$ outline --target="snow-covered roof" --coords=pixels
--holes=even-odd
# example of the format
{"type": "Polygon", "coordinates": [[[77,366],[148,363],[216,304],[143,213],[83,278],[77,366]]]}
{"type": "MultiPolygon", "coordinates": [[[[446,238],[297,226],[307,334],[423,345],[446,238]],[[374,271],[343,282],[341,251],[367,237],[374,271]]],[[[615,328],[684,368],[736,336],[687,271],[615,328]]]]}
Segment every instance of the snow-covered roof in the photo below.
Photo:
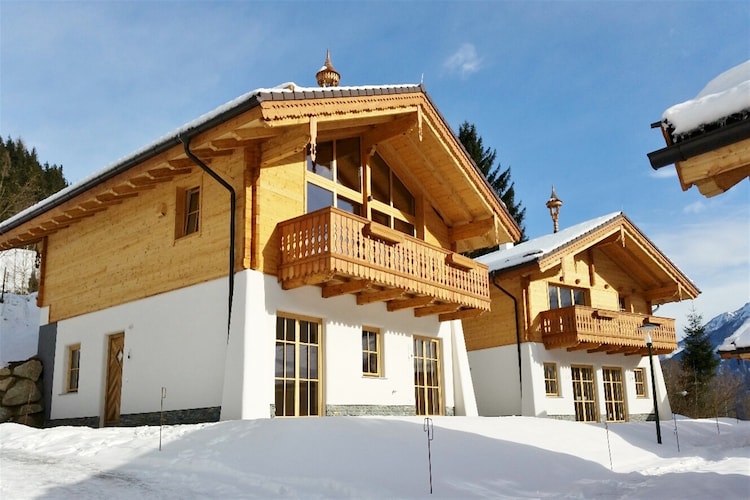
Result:
{"type": "Polygon", "coordinates": [[[736,332],[725,339],[723,343],[718,347],[718,351],[732,351],[743,348],[750,348],[750,318],[748,318],[736,332]]]}
{"type": "Polygon", "coordinates": [[[136,162],[141,161],[166,149],[179,144],[181,137],[190,136],[198,130],[233,112],[243,112],[254,107],[262,101],[275,100],[285,100],[382,95],[424,91],[422,84],[409,84],[331,87],[301,87],[289,81],[271,88],[259,88],[248,92],[196,118],[131,154],[116,161],[11,217],[0,223],[0,235],[40,212],[50,209],[70,197],[80,193],[128,168],[136,162]]]}
{"type": "Polygon", "coordinates": [[[729,116],[750,110],[750,59],[736,66],[721,74],[708,83],[695,98],[673,106],[667,109],[662,116],[662,121],[672,127],[673,137],[689,133],[709,124],[716,123],[729,116]]]}
{"type": "Polygon", "coordinates": [[[540,259],[606,224],[622,214],[622,212],[616,212],[583,222],[562,230],[556,233],[546,235],[530,240],[509,248],[501,248],[494,252],[478,257],[476,260],[487,265],[490,272],[508,269],[540,259]]]}

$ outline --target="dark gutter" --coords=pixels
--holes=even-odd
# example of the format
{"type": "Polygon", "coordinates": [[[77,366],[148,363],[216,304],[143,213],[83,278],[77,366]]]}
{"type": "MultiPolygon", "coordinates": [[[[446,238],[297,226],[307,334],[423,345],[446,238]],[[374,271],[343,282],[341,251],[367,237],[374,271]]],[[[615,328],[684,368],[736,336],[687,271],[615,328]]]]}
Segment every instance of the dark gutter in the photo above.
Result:
{"type": "Polygon", "coordinates": [[[236,231],[235,226],[236,198],[236,193],[232,186],[190,151],[190,137],[185,138],[179,137],[179,140],[183,143],[185,153],[191,160],[229,192],[230,196],[230,216],[229,259],[229,263],[228,280],[229,284],[228,299],[227,340],[228,344],[231,327],[232,307],[233,302],[234,284],[235,238],[236,231]]]}
{"type": "Polygon", "coordinates": [[[652,167],[655,170],[714,150],[750,138],[750,120],[746,119],[686,140],[647,154],[652,167]]]}
{"type": "Polygon", "coordinates": [[[514,306],[515,328],[517,348],[519,380],[519,388],[521,399],[523,399],[522,372],[522,358],[520,344],[519,318],[518,309],[518,303],[516,298],[502,287],[496,283],[495,278],[498,272],[493,270],[490,274],[490,280],[494,286],[510,298],[513,302],[514,306]]]}

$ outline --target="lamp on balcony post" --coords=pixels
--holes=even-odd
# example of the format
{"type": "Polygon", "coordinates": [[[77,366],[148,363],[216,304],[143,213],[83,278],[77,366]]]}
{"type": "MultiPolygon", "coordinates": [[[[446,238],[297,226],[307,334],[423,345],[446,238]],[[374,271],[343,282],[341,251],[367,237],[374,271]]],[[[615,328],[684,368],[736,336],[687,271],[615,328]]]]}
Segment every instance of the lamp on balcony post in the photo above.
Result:
{"type": "Polygon", "coordinates": [[[645,322],[638,330],[644,333],[644,339],[647,346],[650,366],[654,409],[656,425],[657,444],[662,444],[659,412],[656,391],[656,386],[653,361],[652,348],[652,342],[651,331],[659,327],[659,325],[653,323],[645,322]]]}

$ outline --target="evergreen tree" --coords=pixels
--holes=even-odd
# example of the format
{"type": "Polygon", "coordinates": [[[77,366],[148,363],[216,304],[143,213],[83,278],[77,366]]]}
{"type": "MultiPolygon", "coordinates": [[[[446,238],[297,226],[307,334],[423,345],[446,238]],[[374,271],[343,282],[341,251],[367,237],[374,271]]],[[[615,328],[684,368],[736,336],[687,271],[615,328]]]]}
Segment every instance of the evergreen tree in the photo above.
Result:
{"type": "MultiPolygon", "coordinates": [[[[702,321],[702,315],[693,310],[688,315],[688,325],[683,328],[685,334],[684,343],[684,349],[681,360],[681,364],[683,376],[682,383],[686,390],[693,395],[689,399],[694,405],[697,412],[704,413],[700,410],[705,407],[705,399],[711,383],[715,376],[720,360],[715,354],[702,321]]],[[[696,416],[713,416],[709,414],[696,416]]]]}
{"type": "MultiPolygon", "coordinates": [[[[526,209],[522,205],[520,201],[516,202],[515,197],[514,182],[511,181],[511,167],[503,170],[500,164],[495,165],[496,149],[485,148],[481,137],[477,134],[475,125],[465,121],[460,125],[458,138],[466,150],[499,198],[503,201],[509,213],[521,229],[521,242],[526,241],[525,227],[523,223],[526,209]]],[[[491,252],[492,248],[475,251],[471,256],[477,256],[491,252]]]]}
{"type": "Polygon", "coordinates": [[[44,164],[40,164],[35,148],[28,150],[21,139],[12,140],[9,136],[6,141],[0,140],[0,220],[6,219],[67,186],[67,182],[64,177],[62,166],[44,164]]]}

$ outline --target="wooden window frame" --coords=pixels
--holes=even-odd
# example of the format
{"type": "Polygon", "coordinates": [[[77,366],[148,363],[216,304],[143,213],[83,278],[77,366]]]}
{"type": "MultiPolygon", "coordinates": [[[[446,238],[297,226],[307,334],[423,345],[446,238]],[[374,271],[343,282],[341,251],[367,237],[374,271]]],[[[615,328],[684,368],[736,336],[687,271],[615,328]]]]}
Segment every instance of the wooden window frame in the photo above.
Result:
{"type": "MultiPolygon", "coordinates": [[[[306,155],[305,194],[305,211],[308,212],[307,184],[312,184],[320,188],[332,193],[332,202],[334,207],[338,207],[338,200],[342,198],[358,205],[363,212],[364,208],[364,185],[363,181],[364,173],[364,169],[361,164],[361,140],[360,143],[360,167],[359,176],[360,184],[359,191],[350,188],[338,181],[338,159],[337,142],[353,139],[356,137],[345,137],[321,142],[317,146],[327,143],[331,143],[332,152],[331,169],[331,179],[312,171],[310,167],[311,163],[310,149],[308,146],[306,155]]],[[[364,216],[364,214],[358,214],[357,215],[364,216]]]]}
{"type": "Polygon", "coordinates": [[[362,331],[362,372],[365,377],[377,378],[383,376],[382,355],[382,335],[380,329],[366,326],[363,326],[362,331]],[[365,336],[369,337],[371,335],[375,337],[375,346],[373,351],[369,349],[369,342],[365,344],[365,336]],[[373,372],[369,361],[374,354],[375,358],[376,369],[373,372]]]}
{"type": "Polygon", "coordinates": [[[557,363],[549,362],[544,362],[543,365],[545,388],[545,395],[548,397],[560,397],[559,374],[557,367],[557,363]],[[548,368],[551,370],[553,377],[548,377],[548,368]],[[551,389],[554,387],[554,390],[551,389]]]}
{"type": "Polygon", "coordinates": [[[599,411],[597,398],[596,373],[592,365],[571,365],[571,379],[573,387],[573,398],[576,421],[589,422],[597,422],[599,419],[599,411]],[[590,385],[592,392],[593,399],[576,399],[577,387],[577,383],[582,390],[584,385],[590,385]],[[576,379],[573,373],[577,370],[581,371],[586,369],[591,375],[591,379],[576,379]],[[593,415],[589,418],[586,405],[592,405],[593,411],[593,415]],[[581,405],[580,412],[576,405],[581,405]],[[580,415],[584,418],[579,418],[580,415]]]}
{"type": "Polygon", "coordinates": [[[626,402],[625,383],[623,371],[621,367],[606,366],[602,368],[602,378],[604,398],[605,415],[608,422],[627,422],[628,416],[626,402]],[[619,373],[619,380],[613,380],[608,374],[619,373]],[[622,411],[617,413],[618,408],[622,411]]]}
{"type": "Polygon", "coordinates": [[[424,384],[420,385],[415,372],[415,406],[417,415],[431,416],[432,415],[445,415],[443,370],[442,345],[442,341],[438,338],[414,335],[413,342],[416,348],[416,342],[424,342],[426,341],[435,346],[435,357],[429,357],[425,352],[420,356],[415,349],[413,355],[415,367],[419,364],[424,368],[428,360],[435,360],[437,374],[434,374],[434,384],[428,384],[426,373],[424,379],[424,384]],[[437,389],[437,413],[431,413],[427,407],[427,395],[430,388],[437,389]],[[420,405],[420,397],[424,400],[425,408],[424,412],[420,413],[419,409],[420,405]]]}
{"type": "MultiPolygon", "coordinates": [[[[277,312],[275,328],[278,328],[278,319],[295,321],[295,337],[294,341],[282,340],[281,344],[285,346],[290,345],[294,346],[294,375],[290,378],[284,374],[280,377],[275,372],[274,381],[274,395],[277,382],[291,380],[294,385],[293,389],[294,403],[294,413],[279,414],[280,408],[276,406],[275,418],[297,417],[304,416],[322,416],[326,414],[323,404],[323,372],[322,365],[323,353],[323,319],[299,315],[277,312]],[[299,401],[301,382],[313,380],[302,377],[300,370],[300,347],[303,343],[308,346],[316,344],[317,350],[316,366],[317,370],[317,387],[316,398],[317,414],[309,414],[300,413],[300,406],[299,401]],[[318,325],[317,332],[317,343],[313,344],[300,341],[300,322],[306,322],[318,325]]],[[[275,350],[279,345],[278,330],[275,334],[275,350]]],[[[275,364],[279,361],[275,352],[274,357],[275,364]]]]}
{"type": "Polygon", "coordinates": [[[547,294],[549,310],[557,309],[579,305],[584,306],[588,305],[590,302],[589,294],[587,289],[578,287],[573,287],[549,282],[548,287],[547,294]],[[569,291],[570,295],[571,305],[567,306],[562,306],[562,298],[561,291],[569,291]],[[583,303],[581,304],[575,301],[576,298],[575,291],[581,292],[583,297],[583,303]],[[551,293],[554,288],[556,291],[556,295],[557,305],[553,305],[551,299],[551,293]]]}
{"type": "Polygon", "coordinates": [[[189,187],[181,187],[177,189],[176,197],[175,224],[175,239],[179,239],[201,233],[202,227],[201,219],[203,204],[203,191],[201,185],[194,185],[189,187]],[[198,195],[198,205],[196,210],[190,211],[189,207],[192,194],[198,195]],[[192,215],[196,215],[194,229],[187,226],[192,215]]]}
{"type": "Polygon", "coordinates": [[[646,381],[646,370],[643,368],[633,368],[634,378],[634,387],[635,393],[637,398],[643,399],[648,398],[648,389],[646,381]],[[640,381],[638,375],[640,372],[640,381]]]}
{"type": "Polygon", "coordinates": [[[359,191],[346,186],[338,181],[338,153],[337,142],[354,139],[352,136],[318,142],[318,146],[329,143],[332,145],[331,178],[314,172],[311,166],[311,159],[309,146],[306,155],[305,192],[305,212],[312,211],[309,205],[308,186],[312,185],[331,193],[331,206],[338,207],[341,199],[357,205],[361,213],[357,215],[372,221],[382,224],[373,217],[373,210],[382,214],[388,218],[388,223],[383,225],[392,229],[414,237],[418,235],[417,197],[413,192],[394,171],[390,164],[376,152],[368,158],[378,157],[388,171],[388,181],[389,201],[385,202],[374,199],[372,195],[372,183],[371,160],[366,159],[362,153],[360,140],[360,187],[359,191]],[[394,206],[394,178],[399,182],[412,198],[414,214],[399,209],[394,206]],[[404,231],[407,227],[412,229],[408,232],[404,231]],[[400,225],[404,230],[399,229],[400,225]]]}
{"type": "Polygon", "coordinates": [[[65,392],[68,393],[77,393],[80,385],[80,366],[81,344],[79,343],[67,345],[66,385],[65,392]]]}

